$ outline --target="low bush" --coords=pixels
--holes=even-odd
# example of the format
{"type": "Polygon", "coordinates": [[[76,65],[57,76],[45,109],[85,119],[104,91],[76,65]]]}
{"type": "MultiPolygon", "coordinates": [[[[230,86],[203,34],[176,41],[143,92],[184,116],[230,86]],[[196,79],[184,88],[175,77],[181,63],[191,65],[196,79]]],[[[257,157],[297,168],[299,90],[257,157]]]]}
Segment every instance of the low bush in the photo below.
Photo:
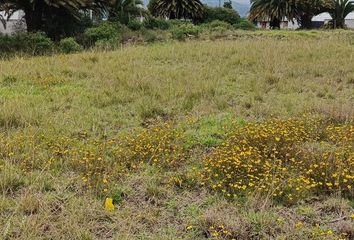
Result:
{"type": "Polygon", "coordinates": [[[115,39],[114,38],[110,39],[104,39],[96,41],[94,47],[97,50],[101,50],[105,51],[114,50],[121,46],[121,41],[119,39],[115,39]]]}
{"type": "Polygon", "coordinates": [[[250,30],[255,30],[256,28],[254,24],[246,19],[242,19],[239,23],[233,25],[233,26],[235,29],[250,30]]]}
{"type": "Polygon", "coordinates": [[[143,23],[143,26],[148,29],[157,29],[166,30],[170,28],[171,27],[171,23],[167,20],[159,18],[151,17],[152,16],[148,17],[147,17],[143,23]]]}
{"type": "Polygon", "coordinates": [[[218,28],[222,27],[220,28],[231,29],[232,27],[232,25],[226,22],[218,20],[215,20],[205,25],[210,28],[218,28]]]}
{"type": "Polygon", "coordinates": [[[143,26],[143,24],[138,20],[130,20],[132,21],[128,22],[127,27],[128,25],[128,28],[134,31],[140,30],[143,26]]]}
{"type": "Polygon", "coordinates": [[[203,20],[202,18],[202,22],[211,22],[215,20],[218,20],[226,22],[230,24],[235,24],[240,22],[241,18],[239,14],[235,10],[227,8],[219,7],[211,7],[205,6],[203,20]]]}
{"type": "Polygon", "coordinates": [[[84,37],[85,45],[91,46],[95,45],[97,41],[103,41],[108,42],[113,40],[118,41],[119,41],[120,37],[119,30],[120,24],[116,23],[105,22],[101,23],[97,26],[90,28],[86,29],[84,33],[84,37]]]}
{"type": "Polygon", "coordinates": [[[62,53],[66,53],[66,54],[70,53],[74,53],[83,50],[83,47],[79,44],[78,44],[74,38],[65,38],[61,40],[59,44],[59,49],[62,53]]]}
{"type": "Polygon", "coordinates": [[[0,56],[3,56],[17,52],[33,55],[41,55],[52,52],[54,45],[53,41],[49,38],[43,33],[38,32],[36,33],[32,33],[18,34],[10,36],[8,35],[0,35],[0,47],[1,51],[0,56]]]}
{"type": "Polygon", "coordinates": [[[198,37],[199,35],[199,31],[200,31],[198,27],[192,24],[188,23],[184,24],[183,24],[177,27],[177,26],[173,28],[171,32],[172,34],[172,38],[178,40],[184,40],[188,37],[198,37]]]}
{"type": "Polygon", "coordinates": [[[143,40],[150,43],[153,42],[155,42],[158,38],[158,33],[157,35],[156,31],[148,29],[143,29],[141,32],[143,40]]]}

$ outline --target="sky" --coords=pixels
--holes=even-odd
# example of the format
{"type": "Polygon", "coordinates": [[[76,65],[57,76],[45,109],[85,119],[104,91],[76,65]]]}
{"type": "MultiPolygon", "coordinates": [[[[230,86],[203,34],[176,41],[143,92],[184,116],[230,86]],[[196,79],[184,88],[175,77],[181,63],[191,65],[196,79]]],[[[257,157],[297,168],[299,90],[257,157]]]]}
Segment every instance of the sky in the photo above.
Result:
{"type": "MultiPolygon", "coordinates": [[[[249,10],[250,6],[250,0],[232,0],[233,5],[234,9],[236,9],[242,17],[246,16],[249,10]]],[[[202,2],[212,6],[218,6],[219,4],[219,0],[201,0],[202,2]]],[[[221,4],[223,4],[224,0],[221,0],[221,4]]],[[[144,0],[145,3],[149,2],[147,1],[149,0],[144,0]]]]}

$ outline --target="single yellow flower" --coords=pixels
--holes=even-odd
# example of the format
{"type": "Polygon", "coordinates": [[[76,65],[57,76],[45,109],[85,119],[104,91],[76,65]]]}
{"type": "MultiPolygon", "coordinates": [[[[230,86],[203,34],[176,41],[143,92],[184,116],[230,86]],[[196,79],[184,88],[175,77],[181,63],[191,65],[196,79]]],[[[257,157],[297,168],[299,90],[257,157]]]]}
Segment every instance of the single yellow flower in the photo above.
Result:
{"type": "Polygon", "coordinates": [[[116,208],[115,207],[113,203],[113,199],[111,198],[106,198],[105,203],[105,209],[108,211],[112,211],[116,208]]]}

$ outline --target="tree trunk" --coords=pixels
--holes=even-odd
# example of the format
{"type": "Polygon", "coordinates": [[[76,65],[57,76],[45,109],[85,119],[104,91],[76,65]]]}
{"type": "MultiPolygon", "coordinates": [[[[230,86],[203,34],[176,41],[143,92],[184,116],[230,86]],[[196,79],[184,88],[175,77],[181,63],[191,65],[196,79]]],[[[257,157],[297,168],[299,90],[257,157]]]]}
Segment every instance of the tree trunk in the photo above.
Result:
{"type": "Polygon", "coordinates": [[[311,29],[312,27],[312,20],[313,16],[311,15],[302,15],[300,18],[299,22],[301,26],[301,29],[311,29]]]}
{"type": "Polygon", "coordinates": [[[336,21],[335,28],[345,28],[345,20],[343,19],[337,19],[336,21]]]}
{"type": "Polygon", "coordinates": [[[273,18],[270,22],[270,28],[273,29],[280,29],[280,25],[281,21],[277,18],[273,18]]]}
{"type": "Polygon", "coordinates": [[[44,1],[42,0],[37,0],[32,4],[27,4],[29,5],[24,7],[26,26],[27,24],[27,31],[29,32],[33,32],[40,31],[42,28],[43,19],[43,15],[44,1]]]}

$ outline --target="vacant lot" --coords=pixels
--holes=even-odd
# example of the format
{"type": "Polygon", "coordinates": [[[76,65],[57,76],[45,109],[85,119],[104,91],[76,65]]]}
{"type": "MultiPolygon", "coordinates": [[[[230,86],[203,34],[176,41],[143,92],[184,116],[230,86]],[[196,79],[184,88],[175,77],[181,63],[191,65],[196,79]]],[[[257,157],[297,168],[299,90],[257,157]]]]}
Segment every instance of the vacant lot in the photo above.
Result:
{"type": "Polygon", "coordinates": [[[90,52],[74,55],[58,55],[46,57],[22,58],[0,61],[0,238],[9,239],[293,239],[353,239],[354,235],[354,124],[354,34],[349,31],[335,32],[259,32],[229,36],[228,40],[172,42],[143,46],[130,46],[114,52],[90,52]],[[106,197],[113,199],[115,210],[109,212],[104,205],[106,197]]]}

